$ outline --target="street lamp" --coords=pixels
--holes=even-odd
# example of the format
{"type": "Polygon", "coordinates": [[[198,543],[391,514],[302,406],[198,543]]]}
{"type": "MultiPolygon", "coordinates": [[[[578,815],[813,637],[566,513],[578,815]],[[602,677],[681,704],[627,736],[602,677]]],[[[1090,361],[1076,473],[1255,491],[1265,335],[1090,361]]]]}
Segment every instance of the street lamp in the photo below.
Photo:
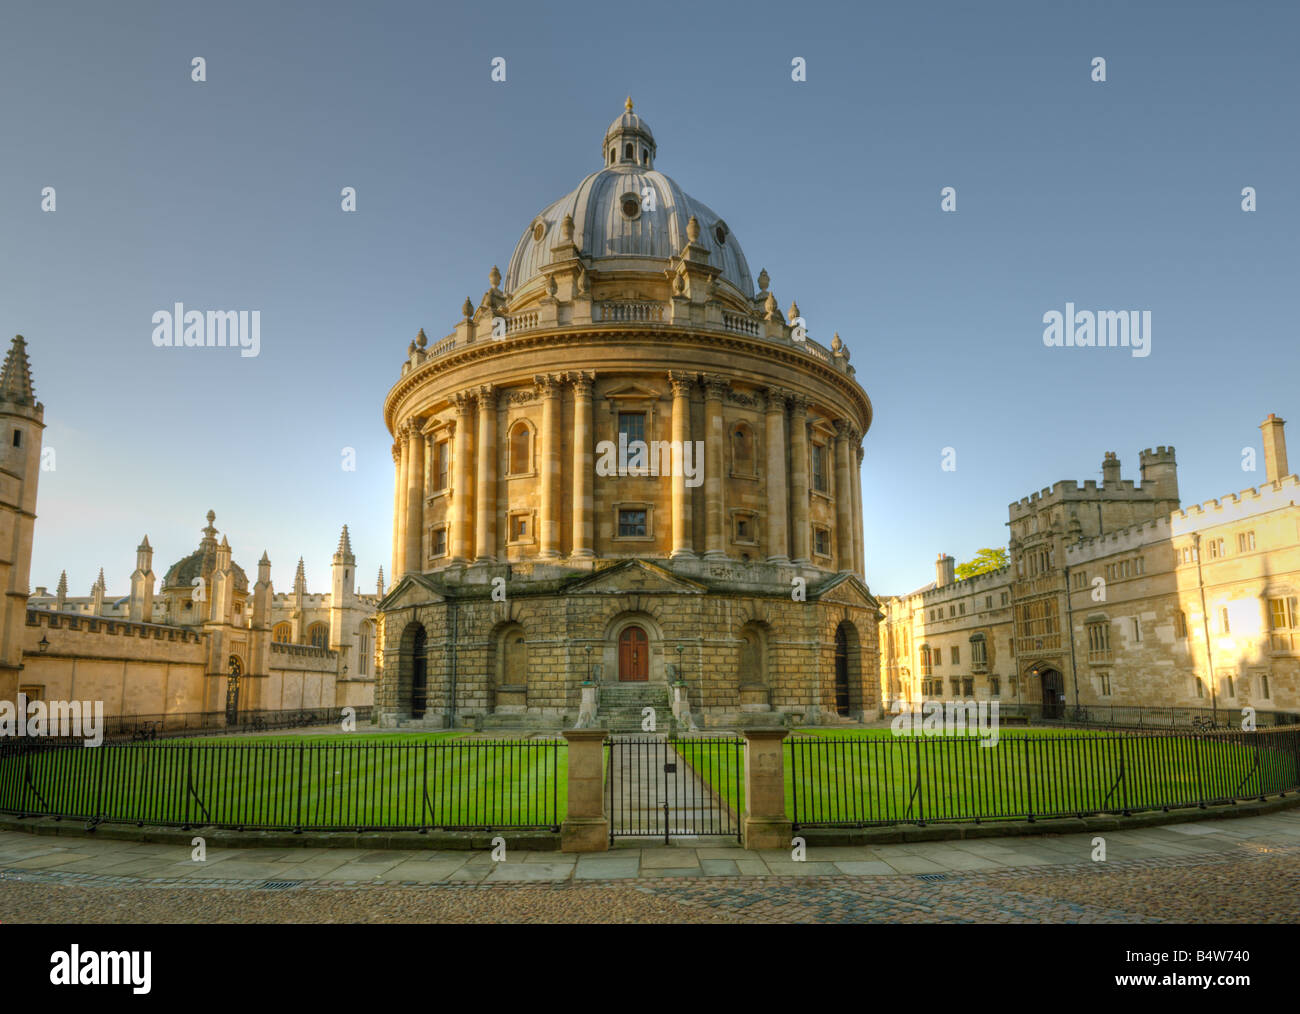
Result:
{"type": "Polygon", "coordinates": [[[43,635],[42,639],[38,643],[40,653],[44,654],[48,650],[49,642],[47,638],[43,635]]]}
{"type": "Polygon", "coordinates": [[[675,649],[678,655],[677,678],[677,682],[683,683],[685,682],[682,668],[682,656],[685,646],[678,642],[675,649]]]}
{"type": "Polygon", "coordinates": [[[587,660],[587,670],[586,674],[585,685],[589,685],[592,684],[591,656],[593,648],[591,644],[585,645],[585,652],[587,660]]]}

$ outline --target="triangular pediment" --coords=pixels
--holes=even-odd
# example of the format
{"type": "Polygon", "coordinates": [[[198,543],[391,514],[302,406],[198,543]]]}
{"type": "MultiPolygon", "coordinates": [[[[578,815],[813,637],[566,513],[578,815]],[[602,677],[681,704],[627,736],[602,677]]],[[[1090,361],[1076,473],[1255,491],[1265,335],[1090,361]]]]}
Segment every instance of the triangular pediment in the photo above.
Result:
{"type": "Polygon", "coordinates": [[[662,392],[646,385],[633,382],[605,392],[604,398],[617,401],[658,400],[662,397],[662,392]]]}
{"type": "Polygon", "coordinates": [[[381,611],[397,611],[416,606],[443,602],[445,597],[432,584],[420,575],[407,574],[402,577],[379,602],[376,608],[381,611]]]}
{"type": "Polygon", "coordinates": [[[819,601],[879,610],[879,604],[866,585],[855,575],[844,573],[833,576],[815,588],[809,587],[809,599],[814,598],[819,601]]]}
{"type": "Polygon", "coordinates": [[[624,594],[629,593],[652,594],[704,594],[707,590],[704,584],[676,575],[666,568],[644,560],[628,560],[603,569],[591,575],[579,579],[565,588],[565,594],[624,594]]]}

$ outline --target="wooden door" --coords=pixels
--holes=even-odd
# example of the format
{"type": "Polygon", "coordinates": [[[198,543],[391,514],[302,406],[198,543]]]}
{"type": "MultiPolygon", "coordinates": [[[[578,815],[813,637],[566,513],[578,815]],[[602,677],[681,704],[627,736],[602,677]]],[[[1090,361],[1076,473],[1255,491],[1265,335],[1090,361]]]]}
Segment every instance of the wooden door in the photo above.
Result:
{"type": "Polygon", "coordinates": [[[648,681],[648,639],[644,630],[636,626],[627,627],[621,634],[619,641],[619,681],[648,681]]]}

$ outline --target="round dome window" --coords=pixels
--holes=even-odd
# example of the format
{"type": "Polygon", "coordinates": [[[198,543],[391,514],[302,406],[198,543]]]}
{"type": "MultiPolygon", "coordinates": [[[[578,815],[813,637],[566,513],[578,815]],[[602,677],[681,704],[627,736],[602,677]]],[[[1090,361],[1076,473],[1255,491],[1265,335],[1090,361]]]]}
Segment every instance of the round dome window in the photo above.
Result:
{"type": "Polygon", "coordinates": [[[728,235],[727,227],[722,223],[718,223],[714,230],[714,236],[719,246],[724,245],[728,235]]]}
{"type": "Polygon", "coordinates": [[[546,231],[545,225],[541,220],[535,223],[533,228],[532,235],[535,242],[540,242],[544,236],[546,231]]]}
{"type": "Polygon", "coordinates": [[[636,194],[628,193],[621,198],[621,210],[625,217],[629,219],[638,219],[641,211],[641,204],[640,200],[636,194]]]}

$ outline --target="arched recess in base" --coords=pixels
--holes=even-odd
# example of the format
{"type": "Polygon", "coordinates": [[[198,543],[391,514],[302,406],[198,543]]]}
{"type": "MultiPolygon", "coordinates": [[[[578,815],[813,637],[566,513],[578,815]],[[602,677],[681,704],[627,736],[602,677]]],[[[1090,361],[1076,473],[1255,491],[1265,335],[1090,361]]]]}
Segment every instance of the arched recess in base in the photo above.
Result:
{"type": "Polygon", "coordinates": [[[401,714],[412,719],[420,719],[425,716],[429,703],[428,658],[427,635],[424,625],[417,621],[411,621],[404,628],[400,640],[398,686],[398,707],[401,714]]]}

